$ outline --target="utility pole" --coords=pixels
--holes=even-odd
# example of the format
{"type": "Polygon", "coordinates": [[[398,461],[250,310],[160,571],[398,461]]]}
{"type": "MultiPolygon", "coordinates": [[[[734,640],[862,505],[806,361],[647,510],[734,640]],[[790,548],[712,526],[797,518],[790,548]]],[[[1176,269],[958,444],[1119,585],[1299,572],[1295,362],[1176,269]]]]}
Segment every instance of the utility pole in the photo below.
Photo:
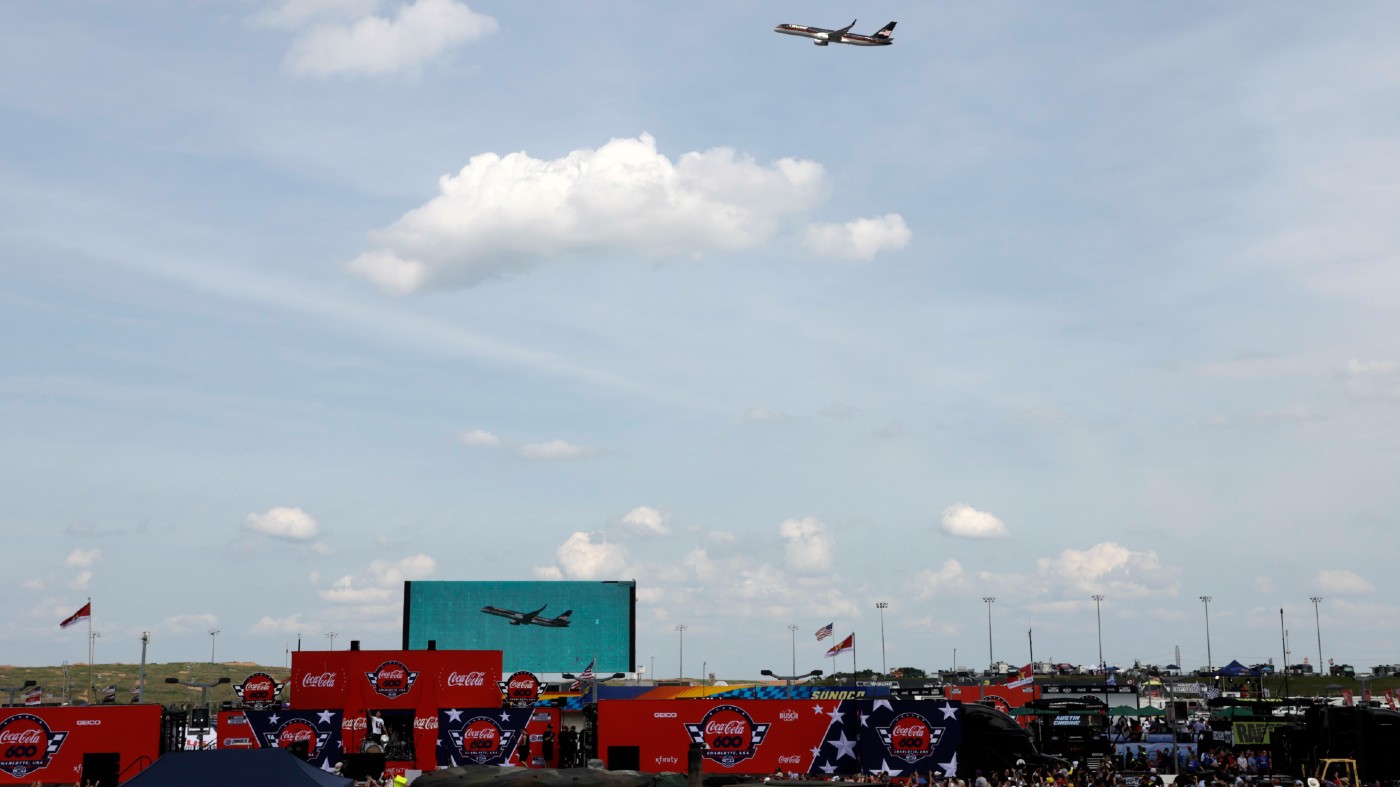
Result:
{"type": "Polygon", "coordinates": [[[1208,671],[1213,671],[1213,660],[1211,654],[1210,621],[1209,623],[1209,602],[1214,599],[1208,595],[1203,595],[1198,598],[1203,602],[1205,612],[1207,657],[1208,661],[1207,666],[1208,671]]]}
{"type": "Polygon", "coordinates": [[[1098,662],[1100,670],[1104,670],[1106,666],[1103,655],[1102,648],[1102,633],[1100,605],[1105,598],[1103,594],[1094,594],[1091,598],[1095,601],[1096,613],[1096,619],[1098,634],[1098,662]]]}
{"type": "MultiPolygon", "coordinates": [[[[886,659],[884,617],[884,610],[889,607],[888,602],[877,602],[875,606],[879,610],[881,627],[881,641],[882,663],[882,675],[888,675],[886,659]]],[[[793,671],[795,673],[795,665],[793,671]]]]}
{"type": "Polygon", "coordinates": [[[992,625],[992,606],[997,598],[988,596],[981,599],[987,604],[988,620],[988,635],[989,657],[989,672],[995,665],[995,661],[993,648],[992,625]]]}
{"type": "Polygon", "coordinates": [[[1323,598],[1319,596],[1313,596],[1309,599],[1314,605],[1317,636],[1318,660],[1317,667],[1318,674],[1321,674],[1323,667],[1321,638],[1320,633],[1320,620],[1319,605],[1323,598]]]}
{"type": "Polygon", "coordinates": [[[143,631],[141,638],[141,657],[140,670],[137,699],[138,702],[144,702],[144,688],[146,679],[147,648],[150,636],[150,631],[143,631]]]}
{"type": "Polygon", "coordinates": [[[789,624],[787,627],[790,632],[792,640],[792,673],[796,675],[795,660],[795,634],[799,627],[794,624],[789,624]]]}

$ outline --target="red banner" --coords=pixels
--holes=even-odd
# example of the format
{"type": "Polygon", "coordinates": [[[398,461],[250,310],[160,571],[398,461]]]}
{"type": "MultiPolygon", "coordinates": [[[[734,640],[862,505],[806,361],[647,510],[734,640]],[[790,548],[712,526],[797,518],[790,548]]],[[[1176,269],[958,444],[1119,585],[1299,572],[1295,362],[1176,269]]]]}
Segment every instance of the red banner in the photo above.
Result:
{"type": "Polygon", "coordinates": [[[89,706],[0,709],[0,784],[30,785],[39,782],[75,783],[80,780],[84,753],[117,752],[123,779],[129,778],[154,762],[159,752],[161,708],[158,704],[129,706],[89,706]]]}
{"type": "Polygon", "coordinates": [[[499,682],[502,677],[502,653],[498,651],[297,651],[292,654],[290,701],[294,708],[401,708],[486,707],[500,704],[499,682]]]}

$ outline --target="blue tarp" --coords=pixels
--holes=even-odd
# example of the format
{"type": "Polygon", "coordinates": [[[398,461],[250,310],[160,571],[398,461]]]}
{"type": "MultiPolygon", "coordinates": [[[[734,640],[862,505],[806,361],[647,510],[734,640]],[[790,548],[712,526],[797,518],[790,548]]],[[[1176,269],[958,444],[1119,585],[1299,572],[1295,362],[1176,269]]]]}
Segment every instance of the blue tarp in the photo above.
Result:
{"type": "Polygon", "coordinates": [[[1258,677],[1260,672],[1245,666],[1236,660],[1232,660],[1231,662],[1213,673],[1216,677],[1258,677]]]}
{"type": "Polygon", "coordinates": [[[252,784],[261,787],[349,787],[352,781],[315,768],[282,749],[256,749],[252,750],[220,750],[167,753],[138,775],[124,783],[124,787],[247,787],[252,784]]]}

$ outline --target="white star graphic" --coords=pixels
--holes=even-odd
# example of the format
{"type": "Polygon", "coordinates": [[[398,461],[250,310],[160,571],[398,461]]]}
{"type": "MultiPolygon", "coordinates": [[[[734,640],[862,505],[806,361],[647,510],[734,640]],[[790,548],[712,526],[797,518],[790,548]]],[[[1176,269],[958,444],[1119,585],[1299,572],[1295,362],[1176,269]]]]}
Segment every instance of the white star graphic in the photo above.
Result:
{"type": "Polygon", "coordinates": [[[820,756],[820,746],[811,749],[810,752],[813,757],[816,758],[820,756]]]}
{"type": "Polygon", "coordinates": [[[318,723],[329,723],[332,721],[334,714],[332,711],[327,710],[316,712],[319,720],[318,723]]]}
{"type": "Polygon", "coordinates": [[[839,705],[826,714],[831,718],[832,723],[838,723],[842,721],[842,711],[841,713],[839,705]]]}
{"type": "Polygon", "coordinates": [[[957,770],[957,756],[955,752],[949,762],[945,763],[939,763],[939,768],[943,771],[945,775],[951,777],[956,776],[957,770]]]}
{"type": "Polygon", "coordinates": [[[886,699],[875,699],[872,704],[872,711],[878,711],[882,706],[888,710],[893,710],[890,701],[886,699]]]}
{"type": "Polygon", "coordinates": [[[821,770],[828,774],[831,774],[835,772],[836,768],[837,767],[833,764],[826,765],[820,766],[820,770],[821,770]]]}
{"type": "Polygon", "coordinates": [[[882,759],[882,764],[881,768],[874,770],[873,773],[883,773],[892,777],[900,775],[903,771],[899,770],[891,769],[887,761],[882,759]]]}
{"type": "Polygon", "coordinates": [[[939,709],[944,715],[944,720],[954,719],[956,716],[958,707],[946,702],[945,705],[939,709]]]}
{"type": "Polygon", "coordinates": [[[457,722],[461,721],[463,711],[456,709],[447,709],[448,721],[457,722]]]}
{"type": "Polygon", "coordinates": [[[870,715],[863,713],[859,713],[860,721],[860,726],[864,727],[868,725],[868,720],[870,717],[870,715]]]}
{"type": "Polygon", "coordinates": [[[839,760],[841,757],[846,756],[856,759],[855,748],[857,741],[847,739],[843,729],[839,734],[839,739],[826,741],[826,743],[834,746],[837,750],[834,759],[839,760]]]}
{"type": "Polygon", "coordinates": [[[268,720],[270,724],[279,724],[280,718],[277,714],[273,714],[268,720]]]}
{"type": "Polygon", "coordinates": [[[503,710],[500,715],[500,719],[503,721],[510,721],[510,715],[508,711],[503,710]]]}
{"type": "Polygon", "coordinates": [[[813,712],[816,714],[820,714],[824,713],[824,709],[821,704],[817,704],[813,706],[813,712]]]}
{"type": "Polygon", "coordinates": [[[321,770],[328,772],[333,772],[334,770],[330,765],[328,761],[323,763],[321,766],[321,770]]]}

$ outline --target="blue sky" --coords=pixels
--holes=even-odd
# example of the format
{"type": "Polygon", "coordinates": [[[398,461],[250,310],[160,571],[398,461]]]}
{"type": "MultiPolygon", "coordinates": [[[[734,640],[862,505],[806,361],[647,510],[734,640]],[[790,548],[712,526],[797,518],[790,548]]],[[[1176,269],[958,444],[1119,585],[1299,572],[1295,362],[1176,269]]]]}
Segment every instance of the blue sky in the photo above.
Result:
{"type": "Polygon", "coordinates": [[[289,641],[396,646],[403,579],[637,579],[640,659],[664,678],[680,670],[676,624],[685,624],[685,671],[743,678],[790,664],[796,623],[798,669],[823,666],[815,628],[857,633],[859,665],[879,667],[881,600],[888,666],[984,665],[990,595],[995,657],[1023,664],[1032,628],[1037,658],[1090,663],[1098,656],[1092,594],[1102,594],[1104,656],[1113,663],[1206,663],[1204,594],[1209,594],[1213,660],[1281,661],[1280,608],[1296,660],[1317,655],[1312,596],[1319,596],[1324,656],[1366,667],[1395,661],[1396,436],[1400,436],[1398,61],[1391,35],[1400,11],[1387,3],[920,3],[716,2],[697,6],[368,0],[97,4],[81,12],[28,1],[0,5],[0,505],[10,550],[0,663],[40,664],[85,658],[83,635],[55,624],[92,596],[101,660],[136,661],[145,629],[156,661],[206,658],[215,627],[220,659],[281,663],[289,641]],[[893,47],[820,47],[769,32],[779,21],[838,26],[859,15],[859,33],[898,19],[893,47]]]}

